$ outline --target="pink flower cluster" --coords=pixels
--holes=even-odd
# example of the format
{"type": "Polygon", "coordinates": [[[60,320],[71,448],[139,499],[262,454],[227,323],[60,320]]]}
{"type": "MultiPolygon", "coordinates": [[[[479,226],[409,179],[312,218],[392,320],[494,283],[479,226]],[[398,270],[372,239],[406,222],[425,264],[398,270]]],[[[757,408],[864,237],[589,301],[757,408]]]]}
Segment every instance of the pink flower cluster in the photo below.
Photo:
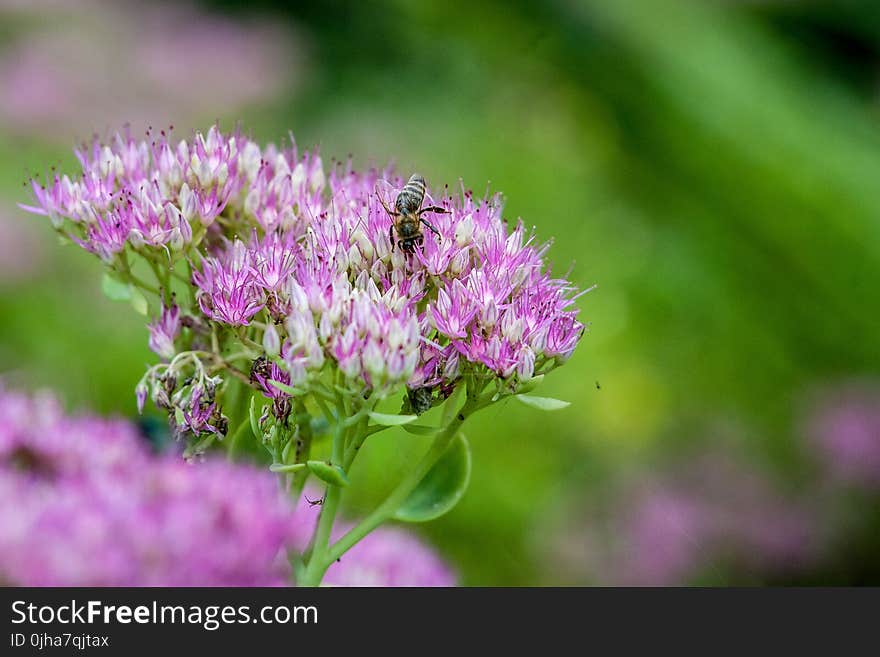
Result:
{"type": "Polygon", "coordinates": [[[837,483],[875,491],[880,490],[880,384],[875,380],[855,380],[833,387],[826,387],[813,393],[813,402],[803,422],[803,430],[809,447],[820,463],[824,472],[837,483]]]}
{"type": "Polygon", "coordinates": [[[5,36],[0,59],[0,120],[4,133],[67,140],[74,134],[86,134],[96,126],[106,126],[123,117],[139,127],[167,117],[188,125],[220,110],[234,116],[244,107],[253,107],[296,92],[305,62],[299,35],[268,16],[231,15],[190,0],[154,3],[118,2],[114,0],[3,0],[0,4],[0,24],[17,27],[5,36]]]}
{"type": "Polygon", "coordinates": [[[75,151],[83,172],[75,178],[55,173],[48,185],[32,184],[38,207],[24,207],[39,214],[47,214],[53,224],[86,249],[109,262],[128,245],[135,247],[163,247],[179,250],[192,241],[195,224],[210,225],[223,210],[232,196],[240,191],[247,174],[239,169],[247,160],[248,154],[238,153],[249,143],[237,134],[226,136],[213,127],[206,136],[200,134],[190,142],[171,143],[164,131],[157,137],[148,133],[148,141],[137,141],[129,131],[118,135],[106,145],[97,140],[75,151]]]}
{"type": "MultiPolygon", "coordinates": [[[[57,227],[87,249],[114,264],[126,248],[149,258],[159,249],[172,261],[184,257],[193,268],[192,283],[197,300],[192,323],[215,323],[219,328],[273,325],[263,344],[277,344],[292,384],[304,386],[330,362],[350,383],[371,389],[390,389],[405,383],[415,389],[451,386],[466,367],[483,371],[515,387],[569,359],[584,331],[573,302],[577,295],[572,284],[549,274],[544,259],[547,245],[539,245],[520,220],[509,232],[498,195],[475,199],[472,193],[427,195],[423,204],[442,207],[448,212],[427,214],[437,234],[426,229],[423,245],[412,254],[395,247],[391,220],[381,202],[391,207],[404,181],[389,171],[354,171],[350,163],[325,170],[319,154],[259,145],[237,132],[224,135],[217,127],[175,144],[165,132],[140,142],[127,134],[79,152],[82,174],[74,179],[57,175],[44,186],[33,183],[38,206],[26,209],[49,216],[57,227]]],[[[172,357],[171,320],[167,309],[154,328],[151,346],[164,358],[172,357]]]]}
{"type": "MultiPolygon", "coordinates": [[[[66,416],[55,399],[45,394],[32,397],[0,389],[0,582],[9,585],[36,586],[272,586],[288,584],[290,573],[284,549],[305,549],[317,511],[305,506],[294,513],[271,474],[217,459],[189,465],[176,457],[151,454],[134,428],[125,421],[66,416]]],[[[402,530],[380,529],[345,555],[344,560],[332,566],[326,583],[341,586],[442,586],[455,584],[450,570],[428,547],[402,530]]]]}
{"type": "Polygon", "coordinates": [[[283,585],[289,574],[282,549],[291,541],[291,509],[278,490],[273,477],[251,468],[212,460],[193,466],[176,458],[152,455],[133,427],[122,421],[66,416],[51,396],[29,397],[0,390],[0,580],[7,584],[44,586],[283,585]]]}
{"type": "Polygon", "coordinates": [[[686,584],[701,576],[714,580],[731,572],[746,572],[752,577],[786,577],[803,571],[821,559],[827,546],[828,533],[812,500],[786,492],[779,484],[729,449],[715,449],[694,455],[669,468],[649,474],[643,473],[620,484],[615,501],[568,525],[555,550],[566,567],[601,585],[634,585],[665,586],[686,584]]]}

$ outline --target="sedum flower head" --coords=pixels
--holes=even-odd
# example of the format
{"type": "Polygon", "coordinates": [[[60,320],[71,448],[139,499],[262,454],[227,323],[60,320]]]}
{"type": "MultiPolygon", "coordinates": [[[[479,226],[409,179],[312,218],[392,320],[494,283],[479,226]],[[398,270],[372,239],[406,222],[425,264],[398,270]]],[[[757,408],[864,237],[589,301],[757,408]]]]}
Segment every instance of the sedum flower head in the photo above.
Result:
{"type": "MultiPolygon", "coordinates": [[[[128,132],[78,151],[82,171],[76,176],[57,175],[33,188],[36,204],[25,209],[48,216],[60,232],[103,259],[116,277],[135,282],[132,263],[143,257],[158,274],[153,292],[164,298],[150,327],[150,347],[167,362],[150,369],[137,390],[141,400],[148,389],[158,405],[174,413],[177,426],[197,437],[207,431],[222,435],[221,413],[206,414],[205,399],[214,400],[208,381],[240,378],[264,359],[283,371],[283,381],[304,394],[329,380],[356,395],[373,395],[377,400],[404,388],[418,392],[422,410],[445,398],[464,375],[494,382],[499,395],[512,394],[571,357],[585,329],[574,303],[578,291],[569,281],[551,275],[545,261],[546,248],[520,220],[511,225],[503,216],[500,195],[475,197],[471,191],[427,193],[423,206],[441,208],[423,215],[430,223],[421,245],[410,252],[397,247],[392,221],[383,206],[393,207],[405,180],[390,170],[355,171],[349,162],[325,169],[319,153],[256,144],[238,131],[223,133],[217,127],[177,142],[164,132],[138,141],[128,132]],[[171,305],[170,288],[177,290],[176,305],[171,305]],[[226,357],[249,360],[244,365],[226,357]]],[[[276,398],[263,379],[249,377],[253,386],[276,398]]]]}

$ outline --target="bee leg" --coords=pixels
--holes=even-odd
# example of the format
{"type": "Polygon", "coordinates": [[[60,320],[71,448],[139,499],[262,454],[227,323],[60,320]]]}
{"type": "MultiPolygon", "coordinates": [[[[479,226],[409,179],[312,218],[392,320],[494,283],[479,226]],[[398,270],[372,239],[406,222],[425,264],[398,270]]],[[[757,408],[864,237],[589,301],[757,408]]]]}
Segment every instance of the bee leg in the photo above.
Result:
{"type": "Polygon", "coordinates": [[[376,192],[376,195],[386,212],[390,217],[394,218],[398,216],[398,212],[393,212],[389,209],[384,200],[378,192],[376,192]]]}
{"type": "Polygon", "coordinates": [[[393,253],[395,245],[393,229],[393,225],[389,227],[389,238],[391,245],[391,250],[393,253]]]}
{"type": "Polygon", "coordinates": [[[430,206],[421,209],[418,214],[420,215],[427,212],[433,212],[443,214],[450,214],[452,211],[436,206],[430,206]]]}
{"type": "Polygon", "coordinates": [[[440,234],[438,230],[431,224],[426,220],[422,218],[420,218],[421,223],[422,223],[430,229],[436,236],[440,237],[440,234]]]}

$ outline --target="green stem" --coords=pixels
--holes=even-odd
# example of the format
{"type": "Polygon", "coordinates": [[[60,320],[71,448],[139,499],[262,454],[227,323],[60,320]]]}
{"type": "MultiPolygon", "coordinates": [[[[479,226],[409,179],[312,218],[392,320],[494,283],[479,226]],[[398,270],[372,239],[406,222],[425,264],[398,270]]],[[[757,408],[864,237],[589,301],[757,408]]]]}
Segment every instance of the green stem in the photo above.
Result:
{"type": "MultiPolygon", "coordinates": [[[[298,419],[299,431],[298,442],[295,446],[294,463],[304,463],[309,459],[313,437],[311,426],[311,419],[301,398],[296,398],[294,402],[294,413],[298,419]]],[[[309,474],[307,468],[292,475],[290,483],[290,493],[297,505],[309,474]]]]}
{"type": "MultiPolygon", "coordinates": [[[[325,565],[326,561],[326,554],[330,542],[332,530],[342,493],[342,487],[328,484],[317,526],[312,542],[311,553],[306,567],[298,583],[302,586],[318,586],[329,564],[325,565]]],[[[333,440],[331,462],[341,464],[343,460],[343,450],[347,433],[342,422],[338,420],[333,440]]],[[[339,407],[340,415],[344,410],[344,406],[340,400],[339,407]]]]}
{"type": "Polygon", "coordinates": [[[369,417],[365,415],[359,422],[354,433],[354,436],[344,450],[343,469],[348,472],[363,443],[369,435],[376,432],[368,430],[367,426],[369,417]]]}
{"type": "Polygon", "coordinates": [[[345,535],[327,551],[323,566],[325,570],[348,550],[384,522],[391,518],[398,509],[444,453],[460,429],[465,419],[488,403],[474,396],[469,398],[444,430],[436,436],[429,449],[419,462],[376,509],[345,535]]]}
{"type": "MultiPolygon", "coordinates": [[[[319,586],[328,568],[346,552],[380,525],[391,518],[446,451],[467,418],[476,411],[492,403],[491,395],[481,395],[486,384],[468,376],[466,401],[456,413],[453,407],[444,414],[445,425],[421,459],[379,506],[333,545],[329,545],[332,528],[342,489],[334,485],[328,487],[315,535],[308,556],[308,565],[303,569],[299,569],[298,584],[304,586],[319,586]]],[[[344,463],[344,468],[348,470],[365,438],[372,433],[367,427],[368,421],[365,416],[357,425],[348,449],[344,449],[346,432],[343,428],[343,423],[338,421],[333,444],[333,463],[344,463]]],[[[349,409],[340,407],[340,411],[349,409]]]]}

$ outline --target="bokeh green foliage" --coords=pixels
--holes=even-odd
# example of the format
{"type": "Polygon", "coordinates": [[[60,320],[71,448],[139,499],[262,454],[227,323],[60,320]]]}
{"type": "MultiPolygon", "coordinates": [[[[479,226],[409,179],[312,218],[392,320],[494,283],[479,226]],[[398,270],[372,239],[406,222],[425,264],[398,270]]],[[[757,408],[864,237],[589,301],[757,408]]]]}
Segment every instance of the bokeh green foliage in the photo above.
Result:
{"type": "MultiPolygon", "coordinates": [[[[719,418],[742,427],[747,450],[795,488],[805,475],[794,420],[798,397],[812,384],[880,371],[880,124],[876,100],[854,62],[815,46],[842,32],[876,57],[880,36],[869,4],[843,3],[837,12],[811,3],[597,2],[339,3],[321,8],[270,3],[210,3],[224,11],[262,11],[289,21],[305,44],[307,80],[287,101],[236,116],[256,138],[276,141],[292,129],[300,146],[319,144],[326,161],[352,153],[357,167],[395,160],[402,171],[420,170],[432,185],[490,187],[505,192],[507,215],[537,226],[537,239],[555,238],[550,254],[556,269],[583,287],[600,286],[578,302],[592,327],[570,363],[547,378],[541,393],[573,402],[569,409],[547,414],[513,403],[496,406],[467,424],[474,462],[469,492],[451,513],[423,528],[470,584],[536,584],[549,579],[536,533],[557,505],[600,494],[604,483],[622,469],[670,457],[702,438],[719,418]]],[[[0,365],[29,383],[56,386],[70,402],[131,415],[132,389],[149,357],[142,317],[100,298],[98,264],[73,248],[56,249],[38,280],[1,292],[0,365]]],[[[394,484],[405,464],[427,439],[394,430],[373,439],[351,477],[360,502],[350,513],[362,513],[394,484]]],[[[24,167],[38,168],[61,156],[57,146],[1,138],[0,177],[7,198],[16,198],[24,167]]],[[[857,582],[863,571],[855,565],[834,575],[857,582]]]]}

